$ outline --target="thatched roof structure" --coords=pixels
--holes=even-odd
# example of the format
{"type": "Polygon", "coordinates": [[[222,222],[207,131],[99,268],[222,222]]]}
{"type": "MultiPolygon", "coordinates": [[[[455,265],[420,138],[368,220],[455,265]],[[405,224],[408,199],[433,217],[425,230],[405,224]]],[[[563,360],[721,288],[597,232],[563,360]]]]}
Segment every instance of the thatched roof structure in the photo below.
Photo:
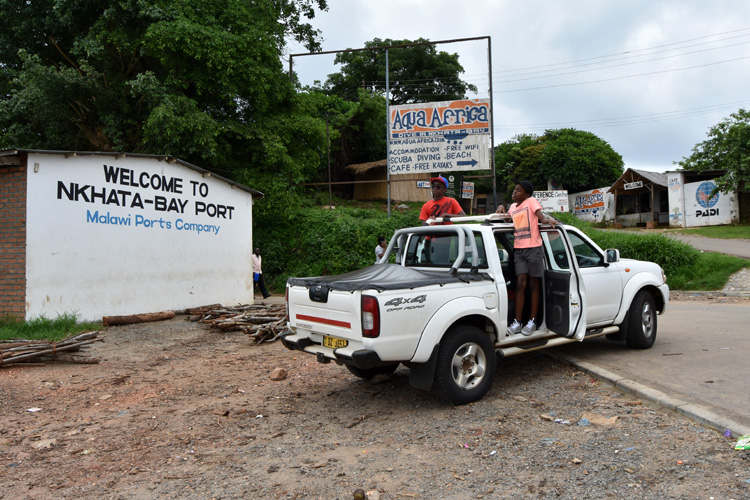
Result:
{"type": "Polygon", "coordinates": [[[361,174],[369,171],[375,168],[385,168],[387,164],[387,159],[376,161],[349,165],[345,167],[347,170],[351,170],[356,174],[361,174]]]}

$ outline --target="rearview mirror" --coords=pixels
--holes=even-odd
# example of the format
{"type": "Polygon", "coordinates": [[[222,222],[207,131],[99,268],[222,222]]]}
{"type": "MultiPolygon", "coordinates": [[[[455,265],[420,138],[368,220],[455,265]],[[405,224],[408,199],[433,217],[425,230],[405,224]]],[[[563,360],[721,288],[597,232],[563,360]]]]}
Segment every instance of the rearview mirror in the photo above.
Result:
{"type": "Polygon", "coordinates": [[[609,263],[614,263],[619,261],[620,259],[620,254],[618,249],[607,249],[606,252],[606,262],[609,263]]]}

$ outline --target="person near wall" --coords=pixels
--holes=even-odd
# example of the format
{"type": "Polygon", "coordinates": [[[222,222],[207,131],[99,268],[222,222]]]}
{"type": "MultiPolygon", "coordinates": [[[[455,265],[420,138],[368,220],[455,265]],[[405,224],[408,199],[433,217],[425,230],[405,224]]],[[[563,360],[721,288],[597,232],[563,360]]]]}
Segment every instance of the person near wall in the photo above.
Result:
{"type": "Polygon", "coordinates": [[[375,258],[376,256],[375,263],[377,263],[381,259],[387,246],[387,242],[384,236],[379,236],[377,241],[378,241],[377,245],[375,248],[375,258]]]}
{"type": "MultiPolygon", "coordinates": [[[[533,184],[527,180],[521,180],[513,179],[516,184],[511,196],[514,202],[508,210],[507,214],[512,219],[514,227],[514,263],[517,277],[515,299],[515,318],[513,322],[508,328],[508,334],[513,335],[520,333],[526,336],[532,335],[537,328],[536,319],[538,315],[541,298],[540,280],[544,274],[545,267],[539,223],[548,224],[555,228],[555,221],[543,214],[539,201],[532,197],[534,190],[533,184]],[[530,286],[531,296],[530,318],[526,325],[522,325],[522,318],[525,302],[525,293],[527,282],[530,286]]],[[[506,214],[504,208],[501,204],[495,213],[506,214]]]]}
{"type": "Polygon", "coordinates": [[[465,213],[458,202],[454,199],[445,195],[449,185],[448,181],[444,176],[431,177],[431,186],[433,198],[424,204],[421,210],[419,218],[425,224],[428,219],[434,219],[439,217],[464,216],[465,213]]]}
{"type": "Polygon", "coordinates": [[[262,268],[262,259],[260,253],[260,249],[256,247],[252,255],[253,278],[255,284],[261,293],[264,299],[269,297],[271,295],[266,289],[263,277],[262,268]]]}

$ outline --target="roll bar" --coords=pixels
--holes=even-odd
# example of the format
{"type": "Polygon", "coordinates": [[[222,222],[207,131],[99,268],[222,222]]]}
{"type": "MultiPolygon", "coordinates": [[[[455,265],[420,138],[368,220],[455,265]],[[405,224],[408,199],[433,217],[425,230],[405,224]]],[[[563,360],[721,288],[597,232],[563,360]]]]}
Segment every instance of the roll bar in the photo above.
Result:
{"type": "Polygon", "coordinates": [[[478,273],[478,253],[473,231],[468,226],[450,225],[448,226],[425,226],[399,229],[395,232],[381,258],[376,264],[386,264],[391,253],[396,249],[396,261],[401,262],[403,258],[403,252],[405,241],[408,235],[418,234],[455,233],[458,237],[458,255],[452,266],[450,271],[451,275],[456,275],[459,269],[465,260],[467,252],[472,256],[472,265],[470,273],[478,273]]]}

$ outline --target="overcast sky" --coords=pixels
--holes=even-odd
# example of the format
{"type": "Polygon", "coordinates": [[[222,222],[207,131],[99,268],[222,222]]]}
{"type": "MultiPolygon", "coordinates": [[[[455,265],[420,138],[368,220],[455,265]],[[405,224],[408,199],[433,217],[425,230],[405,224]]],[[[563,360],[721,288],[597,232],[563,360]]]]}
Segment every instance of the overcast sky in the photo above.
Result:
{"type": "MultiPolygon", "coordinates": [[[[750,0],[328,0],[329,12],[319,12],[311,24],[322,31],[324,51],[361,47],[373,38],[445,40],[491,36],[495,144],[499,144],[520,133],[543,133],[545,129],[569,127],[589,131],[608,142],[623,157],[626,167],[656,171],[674,170],[673,162],[691,154],[692,147],[705,139],[708,129],[742,107],[750,108],[750,0]]],[[[487,40],[437,45],[439,50],[458,54],[465,71],[462,79],[479,87],[477,98],[490,98],[487,40]]],[[[341,69],[333,64],[333,54],[294,58],[294,68],[303,84],[309,84],[341,69]]],[[[290,53],[307,52],[302,46],[290,44],[290,53]]]]}

